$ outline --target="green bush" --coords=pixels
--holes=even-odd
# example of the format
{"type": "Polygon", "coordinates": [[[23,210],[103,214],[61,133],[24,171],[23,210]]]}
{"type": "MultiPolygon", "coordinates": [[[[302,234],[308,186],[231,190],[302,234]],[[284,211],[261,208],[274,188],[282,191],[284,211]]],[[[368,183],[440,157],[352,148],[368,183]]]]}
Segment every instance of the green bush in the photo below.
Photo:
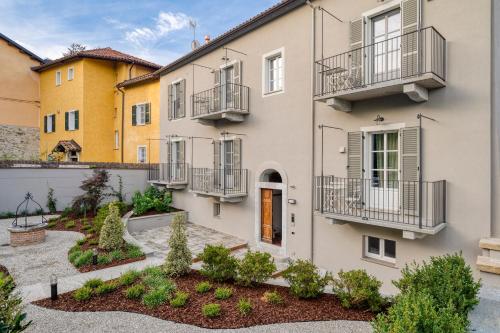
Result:
{"type": "Polygon", "coordinates": [[[99,241],[97,238],[93,238],[89,240],[88,243],[90,245],[98,245],[99,241]]]}
{"type": "Polygon", "coordinates": [[[88,287],[82,287],[78,289],[73,293],[73,298],[78,301],[84,301],[90,299],[92,295],[92,289],[88,287]]]}
{"type": "Polygon", "coordinates": [[[49,188],[47,196],[47,203],[46,205],[50,213],[53,214],[57,211],[57,200],[54,195],[54,190],[53,188],[49,188]]]}
{"type": "Polygon", "coordinates": [[[200,272],[202,274],[213,280],[220,282],[235,278],[236,276],[237,260],[230,255],[230,250],[221,245],[207,245],[204,249],[200,256],[200,258],[203,262],[200,272]]]}
{"type": "Polygon", "coordinates": [[[274,305],[279,305],[283,304],[283,299],[281,295],[275,290],[276,291],[268,292],[264,292],[264,293],[261,299],[265,302],[274,305]]]}
{"type": "Polygon", "coordinates": [[[169,249],[164,266],[165,273],[169,276],[175,277],[187,274],[191,269],[190,267],[192,263],[192,255],[187,244],[187,237],[185,215],[181,214],[176,214],[170,227],[172,232],[171,233],[169,241],[169,249]]]}
{"type": "Polygon", "coordinates": [[[203,281],[203,282],[198,283],[195,288],[196,292],[201,293],[205,293],[211,290],[212,289],[212,285],[207,281],[203,281]]]}
{"type": "Polygon", "coordinates": [[[155,289],[151,290],[143,296],[143,304],[148,307],[151,308],[155,308],[163,304],[167,301],[169,297],[168,293],[161,289],[155,289]]]}
{"type": "Polygon", "coordinates": [[[134,208],[133,209],[135,215],[142,215],[149,211],[154,209],[159,212],[166,212],[170,211],[170,206],[172,202],[172,197],[170,192],[166,190],[161,190],[153,186],[149,186],[145,191],[143,195],[139,192],[134,193],[132,200],[134,208]]]}
{"type": "Polygon", "coordinates": [[[253,308],[252,304],[249,299],[245,299],[243,298],[238,300],[238,308],[241,315],[246,316],[250,314],[251,313],[253,308]]]}
{"type": "Polygon", "coordinates": [[[115,282],[106,282],[95,288],[95,294],[100,295],[106,294],[111,292],[117,289],[118,288],[118,284],[115,282]]]}
{"type": "Polygon", "coordinates": [[[363,309],[367,308],[373,311],[380,311],[383,304],[384,304],[384,300],[379,291],[382,283],[372,276],[368,275],[366,271],[361,269],[359,270],[353,270],[345,272],[341,270],[338,274],[338,278],[333,279],[333,290],[334,292],[340,300],[343,307],[363,309]]]}
{"type": "Polygon", "coordinates": [[[118,249],[110,252],[109,255],[113,261],[119,261],[125,259],[125,257],[124,255],[120,249],[118,249]]]}
{"type": "Polygon", "coordinates": [[[26,314],[21,311],[23,311],[22,300],[18,293],[14,291],[15,287],[15,284],[11,276],[7,276],[0,272],[0,332],[12,333],[16,332],[20,332],[26,329],[32,322],[24,322],[26,318],[26,314]]]}
{"type": "Polygon", "coordinates": [[[327,274],[322,278],[317,268],[312,262],[305,260],[297,260],[290,265],[283,273],[283,277],[290,284],[290,292],[294,295],[300,298],[314,298],[319,296],[323,291],[326,286],[331,280],[330,274],[327,274]]]}
{"type": "Polygon", "coordinates": [[[257,283],[262,283],[269,279],[276,270],[276,266],[272,257],[269,253],[261,252],[256,252],[248,251],[245,255],[243,259],[239,261],[237,269],[237,275],[236,280],[238,284],[245,286],[249,286],[253,285],[257,283]]]}
{"type": "Polygon", "coordinates": [[[418,333],[422,332],[451,333],[463,333],[467,332],[467,321],[457,313],[451,304],[441,308],[437,307],[432,297],[425,292],[418,292],[413,290],[409,292],[401,294],[396,297],[396,301],[389,309],[387,314],[379,314],[372,323],[373,328],[375,333],[418,333]]]}
{"type": "Polygon", "coordinates": [[[68,259],[71,263],[75,265],[75,263],[76,259],[80,257],[82,255],[82,251],[78,250],[76,250],[74,251],[69,253],[68,258],[68,259]]]}
{"type": "Polygon", "coordinates": [[[72,208],[70,207],[66,207],[61,213],[61,217],[64,218],[66,218],[72,215],[73,213],[72,208]]]}
{"type": "Polygon", "coordinates": [[[80,256],[79,256],[74,260],[73,264],[78,268],[82,266],[90,264],[92,260],[93,254],[92,250],[87,250],[83,252],[82,252],[80,256]]]}
{"type": "Polygon", "coordinates": [[[474,308],[479,302],[478,294],[481,284],[474,281],[471,269],[465,262],[461,254],[450,254],[439,257],[432,257],[429,263],[424,261],[422,265],[415,264],[407,265],[402,271],[402,276],[400,280],[393,283],[403,294],[412,291],[420,291],[425,292],[432,297],[437,308],[446,308],[450,303],[461,316],[467,318],[468,312],[474,308]]]}
{"type": "Polygon", "coordinates": [[[224,287],[220,287],[215,290],[214,295],[216,299],[221,300],[227,299],[231,297],[233,293],[233,289],[224,287]]]}
{"type": "Polygon", "coordinates": [[[161,289],[168,293],[169,293],[173,292],[176,288],[176,286],[174,282],[170,280],[163,277],[153,275],[149,275],[143,278],[143,283],[147,286],[152,289],[161,289]]]}
{"type": "Polygon", "coordinates": [[[57,226],[57,222],[51,221],[52,222],[48,222],[47,227],[50,228],[55,228],[53,227],[57,226]]]}
{"type": "Polygon", "coordinates": [[[144,256],[144,254],[140,248],[140,247],[134,245],[128,244],[127,247],[126,254],[126,258],[133,259],[138,258],[144,256]]]}
{"type": "Polygon", "coordinates": [[[14,218],[16,215],[15,213],[7,211],[8,212],[0,212],[0,219],[14,218]]]}
{"type": "Polygon", "coordinates": [[[207,304],[203,305],[202,310],[202,314],[206,317],[210,318],[214,318],[220,316],[221,312],[221,307],[219,304],[213,303],[209,303],[211,304],[207,304]]]}
{"type": "Polygon", "coordinates": [[[141,273],[135,270],[128,270],[128,271],[124,273],[120,276],[119,281],[120,285],[124,286],[133,284],[136,280],[140,277],[141,273]]]}
{"type": "Polygon", "coordinates": [[[85,282],[83,286],[83,287],[93,289],[95,289],[99,287],[104,284],[103,280],[99,278],[93,278],[95,279],[90,279],[85,282]]]}
{"type": "Polygon", "coordinates": [[[129,299],[140,299],[145,292],[146,289],[144,285],[140,284],[136,284],[136,285],[130,287],[125,290],[125,296],[129,299]]]}
{"type": "Polygon", "coordinates": [[[100,233],[99,243],[99,247],[103,249],[111,251],[120,249],[123,243],[123,239],[124,227],[120,216],[118,204],[112,202],[109,207],[109,214],[106,218],[103,226],[100,233]]]}
{"type": "Polygon", "coordinates": [[[107,254],[100,254],[97,259],[98,265],[106,265],[112,262],[112,258],[107,254]]]}
{"type": "Polygon", "coordinates": [[[176,291],[175,297],[170,300],[170,305],[175,308],[184,307],[187,302],[189,298],[189,293],[180,291],[178,291],[177,293],[176,291]]]}
{"type": "Polygon", "coordinates": [[[88,224],[83,224],[81,228],[81,230],[86,231],[90,231],[92,228],[92,226],[88,224]]]}
{"type": "Polygon", "coordinates": [[[145,276],[149,276],[153,275],[162,277],[166,277],[162,268],[157,266],[151,266],[146,268],[142,271],[142,275],[145,276]]]}
{"type": "Polygon", "coordinates": [[[69,222],[65,223],[65,228],[67,229],[71,229],[76,227],[76,225],[75,221],[71,220],[72,221],[67,221],[69,222]]]}
{"type": "Polygon", "coordinates": [[[77,240],[76,244],[81,246],[81,245],[85,244],[87,239],[86,238],[82,238],[82,239],[77,240]]]}
{"type": "MultiPolygon", "coordinates": [[[[109,214],[109,205],[111,204],[106,204],[101,206],[98,210],[96,215],[93,221],[93,229],[99,234],[106,218],[109,214]]],[[[122,216],[126,213],[127,207],[128,206],[124,203],[118,201],[113,203],[119,208],[120,216],[122,216]]]]}

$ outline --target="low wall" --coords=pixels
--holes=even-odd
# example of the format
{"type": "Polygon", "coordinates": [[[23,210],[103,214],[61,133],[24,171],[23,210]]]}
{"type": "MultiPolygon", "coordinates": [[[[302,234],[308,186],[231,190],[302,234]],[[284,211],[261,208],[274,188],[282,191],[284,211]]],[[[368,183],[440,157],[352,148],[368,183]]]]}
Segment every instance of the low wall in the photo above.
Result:
{"type": "Polygon", "coordinates": [[[127,224],[127,230],[131,233],[139,232],[156,228],[165,227],[171,224],[175,215],[181,213],[185,215],[187,220],[187,212],[183,211],[161,214],[145,216],[137,217],[129,217],[127,224]]]}
{"type": "MultiPolygon", "coordinates": [[[[47,196],[50,187],[54,189],[54,195],[57,200],[57,209],[61,210],[70,205],[74,197],[83,193],[79,187],[82,181],[93,174],[91,166],[83,164],[35,164],[38,162],[8,163],[0,163],[0,212],[15,212],[17,207],[24,199],[25,193],[30,192],[38,203],[46,210],[47,196]]],[[[107,164],[105,168],[110,174],[110,180],[108,184],[118,189],[119,176],[122,176],[123,190],[126,201],[131,201],[132,196],[135,191],[144,191],[147,186],[147,166],[117,165],[107,164]]]]}

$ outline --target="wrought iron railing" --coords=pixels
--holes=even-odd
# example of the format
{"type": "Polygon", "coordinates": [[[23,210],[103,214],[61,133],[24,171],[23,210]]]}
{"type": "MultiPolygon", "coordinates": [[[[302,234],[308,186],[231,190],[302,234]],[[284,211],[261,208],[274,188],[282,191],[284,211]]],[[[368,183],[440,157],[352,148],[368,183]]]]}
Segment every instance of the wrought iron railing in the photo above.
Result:
{"type": "Polygon", "coordinates": [[[150,164],[148,172],[148,181],[158,181],[170,184],[181,183],[187,183],[188,177],[188,173],[187,175],[189,169],[187,163],[162,163],[158,164],[150,164]]]}
{"type": "Polygon", "coordinates": [[[428,73],[434,74],[444,81],[446,77],[446,39],[433,27],[428,27],[385,40],[316,61],[315,66],[315,96],[318,97],[366,87],[375,84],[398,79],[406,79],[428,73]]]}
{"type": "Polygon", "coordinates": [[[317,176],[315,180],[315,209],[323,213],[356,218],[363,220],[374,220],[414,226],[421,228],[432,228],[446,221],[446,180],[430,182],[366,179],[343,178],[332,176],[317,176]]]}
{"type": "Polygon", "coordinates": [[[246,195],[247,191],[248,173],[246,169],[230,169],[226,168],[220,169],[198,168],[192,168],[191,171],[191,183],[190,181],[191,190],[195,192],[201,192],[209,194],[224,195],[246,195]]]}
{"type": "Polygon", "coordinates": [[[238,84],[231,83],[227,83],[198,93],[191,96],[192,110],[192,117],[195,117],[223,111],[228,111],[249,112],[249,87],[238,84]]]}

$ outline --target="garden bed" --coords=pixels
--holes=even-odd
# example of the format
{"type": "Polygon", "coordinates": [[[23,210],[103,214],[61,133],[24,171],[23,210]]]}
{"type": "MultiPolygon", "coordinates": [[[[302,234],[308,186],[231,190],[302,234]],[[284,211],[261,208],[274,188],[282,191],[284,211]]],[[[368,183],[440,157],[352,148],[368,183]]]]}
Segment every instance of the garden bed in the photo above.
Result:
{"type": "Polygon", "coordinates": [[[148,308],[139,300],[132,300],[124,297],[124,290],[128,287],[122,286],[107,294],[93,296],[87,301],[76,301],[71,292],[60,295],[57,301],[46,299],[35,302],[35,305],[58,310],[74,312],[87,311],[120,311],[144,314],[166,320],[208,328],[238,328],[279,323],[310,321],[345,320],[370,321],[375,315],[371,312],[343,308],[337,298],[330,294],[324,294],[316,299],[307,300],[299,299],[289,294],[289,288],[264,284],[251,288],[243,287],[231,284],[212,283],[213,287],[212,291],[202,294],[195,292],[195,286],[206,279],[197,272],[193,271],[186,276],[174,279],[178,291],[189,292],[189,299],[185,306],[180,308],[175,308],[166,303],[155,308],[148,308]],[[221,305],[221,314],[218,318],[209,319],[202,314],[202,306],[209,303],[217,303],[221,305]],[[230,286],[233,290],[233,294],[228,300],[215,300],[213,289],[221,286],[230,286]],[[270,304],[262,300],[262,295],[266,292],[276,291],[283,297],[283,304],[279,305],[270,304]],[[239,313],[238,304],[239,298],[246,298],[253,304],[253,311],[246,317],[239,313]]]}
{"type": "Polygon", "coordinates": [[[136,215],[135,212],[132,216],[133,218],[138,217],[142,217],[156,215],[167,214],[179,212],[183,212],[183,210],[172,207],[168,207],[170,208],[166,211],[158,211],[155,209],[150,210],[140,215],[136,215]]]}
{"type": "Polygon", "coordinates": [[[145,255],[135,246],[126,243],[120,250],[109,252],[104,250],[98,249],[99,235],[93,231],[93,218],[82,219],[78,218],[73,219],[63,218],[58,218],[49,222],[49,230],[62,231],[73,231],[83,233],[86,237],[76,243],[77,244],[69,250],[68,257],[71,263],[82,273],[130,263],[146,259],[145,255]],[[83,254],[87,251],[92,251],[96,247],[98,254],[98,265],[92,265],[92,256],[87,255],[87,260],[80,260],[80,263],[77,263],[78,257],[75,253],[77,250],[83,254]]]}

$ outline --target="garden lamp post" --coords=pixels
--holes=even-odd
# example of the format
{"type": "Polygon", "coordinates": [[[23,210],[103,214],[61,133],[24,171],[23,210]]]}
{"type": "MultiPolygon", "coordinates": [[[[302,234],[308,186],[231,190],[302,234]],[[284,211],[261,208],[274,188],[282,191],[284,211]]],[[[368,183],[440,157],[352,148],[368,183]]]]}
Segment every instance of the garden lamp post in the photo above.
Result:
{"type": "Polygon", "coordinates": [[[58,296],[58,290],[57,286],[58,282],[57,276],[54,274],[53,273],[50,277],[51,295],[51,300],[57,300],[58,296]]]}

